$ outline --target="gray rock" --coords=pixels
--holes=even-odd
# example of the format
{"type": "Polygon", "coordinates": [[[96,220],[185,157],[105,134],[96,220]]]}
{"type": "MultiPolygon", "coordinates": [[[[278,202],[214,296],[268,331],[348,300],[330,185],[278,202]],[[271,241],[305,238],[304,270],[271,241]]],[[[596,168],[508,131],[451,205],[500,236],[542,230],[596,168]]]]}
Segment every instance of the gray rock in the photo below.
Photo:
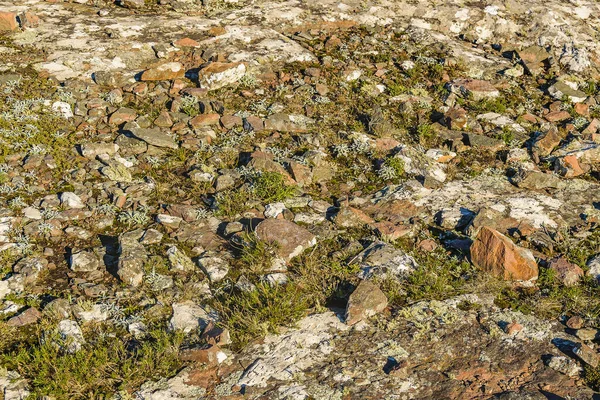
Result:
{"type": "Polygon", "coordinates": [[[82,251],[71,254],[70,259],[70,268],[75,272],[92,272],[97,270],[101,267],[99,256],[92,251],[82,251]]]}
{"type": "Polygon", "coordinates": [[[158,128],[131,128],[129,131],[136,137],[153,146],[169,148],[174,149],[178,149],[178,144],[176,143],[174,138],[158,128]]]}

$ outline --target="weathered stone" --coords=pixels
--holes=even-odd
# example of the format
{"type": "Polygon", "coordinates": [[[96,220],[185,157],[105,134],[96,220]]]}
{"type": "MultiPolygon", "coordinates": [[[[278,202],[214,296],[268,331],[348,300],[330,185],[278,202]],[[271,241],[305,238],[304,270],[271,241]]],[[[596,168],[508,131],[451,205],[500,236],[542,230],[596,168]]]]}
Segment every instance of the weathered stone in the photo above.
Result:
{"type": "Polygon", "coordinates": [[[353,325],[378,313],[382,312],[387,307],[388,301],[385,295],[378,286],[370,281],[363,280],[359,284],[349,298],[346,310],[346,317],[345,322],[349,325],[353,325]]]}
{"type": "Polygon", "coordinates": [[[169,260],[172,269],[177,271],[192,272],[196,269],[195,265],[189,257],[175,246],[171,246],[167,251],[167,256],[169,260]]]}
{"type": "Polygon", "coordinates": [[[268,117],[264,124],[266,130],[273,130],[285,132],[303,132],[307,131],[310,125],[314,124],[314,120],[310,118],[301,115],[287,114],[277,113],[279,114],[274,114],[268,117]]]}
{"type": "Polygon", "coordinates": [[[531,75],[536,76],[544,71],[544,67],[543,62],[547,60],[550,56],[548,52],[542,47],[538,46],[531,46],[517,52],[527,70],[531,75]]]}
{"type": "Polygon", "coordinates": [[[117,269],[117,274],[122,281],[127,284],[135,287],[141,285],[143,281],[144,273],[143,267],[148,257],[146,249],[139,241],[143,233],[140,229],[122,234],[119,238],[119,253],[117,269]]]}
{"type": "Polygon", "coordinates": [[[451,92],[464,97],[469,97],[477,101],[498,97],[500,93],[490,82],[481,80],[471,79],[460,79],[450,83],[449,88],[451,92]]]}
{"type": "Polygon", "coordinates": [[[584,325],[584,319],[579,316],[573,316],[568,319],[566,323],[567,327],[577,330],[577,329],[581,329],[584,325]]]}
{"type": "Polygon", "coordinates": [[[316,237],[306,229],[286,220],[270,219],[266,219],[257,225],[256,230],[256,234],[260,240],[276,243],[278,245],[277,252],[284,259],[289,260],[300,254],[306,249],[316,245],[316,237]]]}
{"type": "Polygon", "coordinates": [[[70,259],[70,267],[72,271],[79,272],[92,272],[98,270],[100,267],[100,261],[98,256],[94,252],[90,251],[82,251],[71,254],[70,259]]]}
{"type": "Polygon", "coordinates": [[[198,76],[201,87],[210,90],[215,90],[232,84],[236,82],[244,76],[246,72],[246,67],[244,63],[233,63],[211,62],[208,65],[201,69],[198,76]]]}
{"type": "Polygon", "coordinates": [[[595,369],[600,363],[600,357],[596,351],[585,344],[581,343],[578,343],[573,350],[574,354],[575,354],[585,363],[589,365],[595,369]]]}
{"type": "Polygon", "coordinates": [[[162,131],[158,128],[147,129],[141,128],[133,128],[129,130],[134,136],[153,146],[170,148],[173,149],[177,149],[178,145],[173,137],[162,131]]]}
{"type": "Polygon", "coordinates": [[[170,330],[180,330],[186,333],[190,333],[195,330],[202,331],[213,318],[210,317],[208,312],[192,301],[186,301],[184,302],[172,304],[173,314],[169,323],[170,330]]]}
{"type": "Polygon", "coordinates": [[[568,84],[564,82],[557,82],[548,88],[549,94],[558,100],[564,99],[562,97],[567,97],[571,102],[576,103],[580,103],[584,101],[588,96],[583,92],[573,88],[568,84]]]}
{"type": "Polygon", "coordinates": [[[12,326],[19,327],[34,324],[40,319],[42,315],[36,308],[30,307],[21,313],[9,319],[6,323],[7,325],[12,326]]]}
{"type": "Polygon", "coordinates": [[[134,121],[137,117],[137,112],[131,108],[121,107],[110,116],[109,120],[109,124],[115,126],[120,125],[126,122],[134,121]]]}
{"type": "Polygon", "coordinates": [[[483,227],[480,230],[474,242],[471,247],[471,259],[475,266],[497,277],[509,280],[526,280],[537,279],[538,275],[538,266],[532,254],[529,250],[516,246],[510,239],[495,230],[488,227],[483,227]]]}
{"type": "Polygon", "coordinates": [[[468,133],[464,135],[465,139],[465,143],[470,146],[484,149],[492,151],[497,151],[506,146],[505,145],[504,141],[486,136],[472,133],[468,133]]]}
{"type": "Polygon", "coordinates": [[[569,262],[563,257],[559,257],[551,260],[548,265],[548,268],[554,271],[556,278],[560,281],[567,286],[571,286],[577,284],[584,274],[584,271],[578,266],[574,264],[569,262]]]}
{"type": "Polygon", "coordinates": [[[183,78],[185,74],[185,70],[182,64],[177,62],[167,62],[169,63],[162,64],[156,67],[145,70],[141,75],[140,79],[143,81],[152,81],[171,80],[183,78]]]}
{"type": "Polygon", "coordinates": [[[383,278],[387,277],[399,279],[405,278],[417,269],[418,265],[414,258],[402,251],[393,247],[394,246],[379,241],[372,243],[357,256],[355,257],[355,261],[359,263],[361,270],[358,276],[362,279],[369,279],[373,277],[379,277],[383,278]]]}
{"type": "Polygon", "coordinates": [[[83,334],[79,326],[76,321],[70,320],[63,320],[58,323],[57,329],[61,339],[65,350],[69,353],[75,353],[79,351],[85,342],[83,334]]]}
{"type": "Polygon", "coordinates": [[[560,143],[563,138],[559,133],[558,129],[554,125],[544,132],[537,135],[532,145],[532,151],[536,154],[541,157],[545,157],[552,153],[552,152],[560,143]]]}
{"type": "Polygon", "coordinates": [[[104,154],[113,155],[118,151],[119,147],[116,143],[87,143],[81,145],[81,152],[84,157],[91,159],[93,159],[100,155],[104,154]]]}
{"type": "Polygon", "coordinates": [[[17,15],[13,12],[0,12],[0,32],[5,31],[13,31],[17,29],[18,28],[17,19],[17,15]]]}

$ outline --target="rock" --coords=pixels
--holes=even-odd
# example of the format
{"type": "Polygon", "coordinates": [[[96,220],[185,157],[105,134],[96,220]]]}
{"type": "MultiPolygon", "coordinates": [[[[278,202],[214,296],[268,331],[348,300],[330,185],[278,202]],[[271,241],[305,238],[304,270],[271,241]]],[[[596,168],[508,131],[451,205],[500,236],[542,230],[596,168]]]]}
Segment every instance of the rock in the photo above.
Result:
{"type": "Polygon", "coordinates": [[[592,277],[596,279],[596,280],[600,282],[600,254],[598,254],[594,256],[587,262],[588,271],[586,273],[587,275],[592,277]]]}
{"type": "Polygon", "coordinates": [[[36,308],[30,307],[18,315],[11,318],[5,323],[10,326],[20,327],[33,324],[37,322],[41,317],[42,315],[36,308]]]}
{"type": "Polygon", "coordinates": [[[205,329],[201,336],[201,340],[204,340],[207,344],[217,345],[221,347],[231,344],[231,339],[229,331],[227,328],[222,328],[217,326],[211,321],[205,329]]]}
{"type": "Polygon", "coordinates": [[[64,346],[65,350],[69,353],[75,353],[79,351],[85,342],[81,329],[76,321],[70,320],[63,320],[59,322],[57,327],[58,333],[62,341],[61,345],[64,346]]]}
{"type": "Polygon", "coordinates": [[[133,128],[129,130],[134,136],[153,146],[170,148],[173,149],[177,149],[178,145],[173,137],[158,128],[133,128]]]}
{"type": "Polygon", "coordinates": [[[109,125],[116,126],[120,125],[124,123],[134,121],[137,117],[137,112],[130,108],[122,107],[113,113],[112,113],[109,119],[109,125]]]}
{"type": "Polygon", "coordinates": [[[570,377],[578,377],[583,370],[574,360],[564,356],[560,356],[552,355],[547,362],[547,366],[557,371],[570,377]]]}
{"type": "Polygon", "coordinates": [[[266,130],[274,130],[284,132],[306,132],[310,126],[314,124],[314,119],[301,115],[277,113],[269,116],[265,121],[264,126],[266,130]]]}
{"type": "Polygon", "coordinates": [[[60,196],[61,205],[66,208],[69,209],[81,209],[85,208],[85,204],[82,202],[81,198],[74,193],[70,192],[63,192],[60,196]]]}
{"type": "Polygon", "coordinates": [[[378,286],[370,281],[362,280],[350,296],[347,304],[345,321],[347,325],[353,325],[372,316],[385,310],[388,304],[387,298],[378,286]]]}
{"type": "Polygon", "coordinates": [[[537,135],[533,142],[532,147],[532,152],[540,157],[545,157],[551,154],[554,149],[559,145],[563,138],[559,133],[558,129],[554,126],[552,126],[544,132],[537,135]]]}
{"type": "Polygon", "coordinates": [[[190,258],[184,253],[175,246],[171,246],[167,251],[167,256],[171,266],[172,271],[173,270],[187,272],[192,272],[197,269],[194,264],[190,258]]]}
{"type": "Polygon", "coordinates": [[[566,97],[573,103],[580,103],[584,101],[588,97],[585,93],[574,88],[565,82],[561,82],[559,81],[554,84],[548,88],[548,93],[553,97],[558,100],[560,100],[566,97]]]}
{"type": "Polygon", "coordinates": [[[203,331],[210,321],[215,319],[210,317],[208,313],[201,307],[192,301],[184,301],[186,302],[176,303],[172,304],[173,314],[169,323],[169,328],[172,330],[180,330],[187,334],[195,330],[203,331]]]}
{"type": "Polygon", "coordinates": [[[593,328],[584,328],[577,330],[576,335],[578,338],[586,342],[590,342],[595,340],[598,336],[598,330],[593,328]]]}
{"type": "Polygon", "coordinates": [[[566,286],[571,286],[576,285],[583,276],[584,272],[580,267],[574,264],[569,262],[563,257],[559,257],[551,260],[548,265],[548,268],[554,272],[557,279],[566,286]]]}
{"type": "Polygon", "coordinates": [[[550,112],[543,117],[548,121],[553,122],[559,122],[567,120],[571,118],[571,115],[566,111],[562,111],[558,110],[560,111],[554,111],[550,112]]]}
{"type": "Polygon", "coordinates": [[[200,267],[206,274],[209,278],[211,282],[218,282],[225,278],[230,268],[228,260],[221,256],[217,253],[208,253],[199,258],[198,258],[197,262],[200,267]]]}
{"type": "Polygon", "coordinates": [[[523,330],[523,326],[521,324],[514,322],[507,324],[504,330],[507,335],[514,336],[523,330]]]}
{"type": "Polygon", "coordinates": [[[73,313],[78,320],[85,322],[96,321],[100,322],[105,321],[109,318],[109,311],[107,306],[103,304],[93,304],[89,309],[78,305],[73,306],[73,313]]]}
{"type": "Polygon", "coordinates": [[[355,261],[359,263],[361,270],[358,276],[362,279],[369,279],[373,277],[389,277],[399,279],[404,278],[416,270],[418,265],[414,258],[400,250],[395,248],[391,245],[377,241],[372,243],[357,256],[355,257],[355,261]]]}
{"type": "Polygon", "coordinates": [[[584,324],[584,319],[579,316],[574,316],[570,318],[569,318],[566,323],[567,327],[577,330],[582,328],[584,324]]]}
{"type": "Polygon", "coordinates": [[[535,76],[539,74],[544,72],[544,61],[548,60],[550,56],[548,52],[542,47],[538,46],[531,46],[517,52],[527,70],[531,75],[535,76]]]}
{"type": "Polygon", "coordinates": [[[306,229],[286,220],[272,219],[266,219],[258,224],[256,228],[256,234],[259,239],[267,242],[271,242],[277,244],[277,254],[287,261],[300,254],[306,249],[316,245],[316,237],[306,229]]]}
{"type": "Polygon", "coordinates": [[[183,78],[185,75],[185,70],[182,64],[177,62],[167,62],[169,63],[162,64],[156,67],[151,68],[144,71],[143,72],[140,77],[141,81],[150,81],[173,80],[183,78]]]}
{"type": "Polygon", "coordinates": [[[0,32],[5,31],[13,31],[17,29],[18,28],[17,19],[17,15],[13,12],[0,12],[0,32]]]}
{"type": "Polygon", "coordinates": [[[488,227],[482,227],[470,249],[472,262],[477,267],[497,277],[507,280],[526,280],[537,279],[538,275],[538,266],[532,254],[529,250],[516,246],[510,239],[493,229],[488,227]]]}
{"type": "Polygon", "coordinates": [[[70,104],[62,101],[55,101],[52,105],[52,110],[56,113],[62,116],[63,118],[68,119],[73,118],[74,116],[72,109],[70,104]]]}
{"type": "Polygon", "coordinates": [[[104,154],[113,155],[118,151],[119,147],[116,143],[88,143],[81,145],[81,154],[85,157],[89,159],[93,159],[100,155],[104,154]]]}
{"type": "Polygon", "coordinates": [[[454,81],[449,84],[450,91],[462,97],[469,97],[476,101],[494,98],[499,96],[500,93],[490,82],[481,80],[471,79],[460,79],[454,81]]]}
{"type": "Polygon", "coordinates": [[[144,0],[118,0],[119,1],[117,3],[121,6],[125,8],[132,9],[137,9],[142,8],[146,5],[144,0]]]}
{"type": "Polygon", "coordinates": [[[536,190],[551,189],[556,189],[564,187],[565,183],[559,176],[552,173],[546,173],[539,171],[524,169],[519,169],[515,175],[511,177],[511,182],[520,188],[536,190]]]}
{"type": "Polygon", "coordinates": [[[124,182],[128,183],[133,181],[133,177],[130,171],[126,166],[119,162],[109,162],[108,165],[100,169],[100,172],[110,180],[116,182],[124,182]]]}
{"type": "Polygon", "coordinates": [[[246,72],[246,66],[242,63],[233,63],[211,62],[199,71],[198,78],[202,88],[205,88],[209,90],[214,90],[233,84],[242,78],[246,72]]]}
{"type": "Polygon", "coordinates": [[[143,281],[144,275],[143,267],[148,257],[146,249],[139,241],[143,233],[139,231],[132,231],[122,234],[119,238],[119,254],[117,266],[117,274],[122,282],[135,287],[141,285],[143,281]]]}
{"type": "Polygon", "coordinates": [[[471,133],[466,133],[464,137],[465,137],[465,143],[470,146],[473,147],[489,150],[494,152],[499,150],[506,146],[505,142],[501,140],[482,135],[471,133]]]}
{"type": "Polygon", "coordinates": [[[98,270],[100,267],[100,261],[98,256],[92,251],[82,251],[71,254],[70,259],[70,268],[75,272],[92,272],[98,270]]]}
{"type": "Polygon", "coordinates": [[[181,352],[180,358],[184,361],[190,361],[199,363],[204,364],[210,366],[215,366],[222,363],[223,361],[227,359],[227,355],[217,345],[207,344],[207,345],[200,347],[186,349],[181,352]]]}
{"type": "Polygon", "coordinates": [[[600,357],[596,351],[585,344],[579,343],[575,345],[573,350],[574,354],[578,356],[583,362],[589,365],[594,368],[598,366],[600,362],[600,357]]]}

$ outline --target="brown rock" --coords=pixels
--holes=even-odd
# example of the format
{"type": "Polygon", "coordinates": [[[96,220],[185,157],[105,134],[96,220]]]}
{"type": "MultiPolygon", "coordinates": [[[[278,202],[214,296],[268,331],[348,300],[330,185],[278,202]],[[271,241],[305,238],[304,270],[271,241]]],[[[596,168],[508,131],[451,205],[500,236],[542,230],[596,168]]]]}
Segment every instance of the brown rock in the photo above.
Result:
{"type": "Polygon", "coordinates": [[[170,80],[182,78],[185,76],[185,70],[182,64],[177,62],[170,62],[145,70],[142,74],[140,79],[143,81],[153,81],[170,80]]]}
{"type": "Polygon", "coordinates": [[[544,116],[545,119],[551,122],[559,122],[564,121],[571,118],[569,112],[562,110],[564,111],[553,111],[549,113],[544,116]]]}
{"type": "Polygon", "coordinates": [[[209,114],[202,114],[198,115],[190,120],[190,126],[194,128],[202,127],[203,126],[218,125],[220,120],[220,115],[215,113],[209,114]]]}
{"type": "Polygon", "coordinates": [[[370,281],[362,280],[349,298],[346,310],[346,317],[345,321],[347,325],[353,325],[376,314],[381,312],[387,307],[388,303],[387,297],[385,295],[378,286],[370,281]]]}
{"type": "Polygon", "coordinates": [[[467,126],[467,111],[463,108],[450,108],[445,114],[445,119],[447,127],[453,130],[464,130],[467,126]]]}
{"type": "Polygon", "coordinates": [[[518,52],[518,54],[526,68],[529,73],[534,76],[539,74],[543,72],[544,68],[543,62],[547,60],[550,56],[547,51],[543,48],[539,46],[531,46],[518,52]]]}
{"type": "Polygon", "coordinates": [[[294,161],[289,162],[289,171],[295,181],[300,185],[309,185],[312,181],[312,174],[310,168],[304,165],[294,161]]]}
{"type": "Polygon", "coordinates": [[[374,228],[379,236],[384,240],[389,241],[394,241],[402,237],[409,235],[412,231],[412,225],[405,224],[401,221],[380,221],[373,223],[369,225],[374,228]]]}
{"type": "Polygon", "coordinates": [[[181,352],[180,357],[184,361],[191,361],[200,363],[205,364],[209,366],[214,366],[218,365],[218,354],[221,350],[218,346],[210,344],[197,348],[186,349],[181,352]]]}
{"type": "Polygon", "coordinates": [[[22,313],[11,318],[7,321],[7,325],[17,327],[29,325],[35,323],[40,319],[42,314],[35,308],[31,307],[22,312],[22,313]]]}
{"type": "Polygon", "coordinates": [[[304,228],[286,220],[272,219],[266,219],[258,224],[256,228],[256,234],[259,239],[267,242],[276,243],[278,247],[277,251],[278,255],[287,260],[289,260],[303,252],[304,250],[313,246],[316,244],[316,236],[304,228]]]}
{"type": "Polygon", "coordinates": [[[513,322],[506,325],[505,329],[505,333],[509,335],[515,335],[522,330],[523,330],[523,326],[522,325],[515,322],[513,322]]]}
{"type": "Polygon", "coordinates": [[[200,43],[195,40],[186,37],[186,38],[179,39],[174,42],[175,45],[181,47],[199,47],[200,43]]]}
{"type": "Polygon", "coordinates": [[[599,365],[600,361],[600,357],[596,351],[588,346],[582,343],[577,343],[573,351],[582,361],[591,366],[595,368],[599,365]]]}
{"type": "Polygon", "coordinates": [[[578,114],[582,116],[586,116],[589,115],[589,107],[587,104],[583,103],[576,103],[574,106],[574,111],[578,114]]]}
{"type": "Polygon", "coordinates": [[[127,122],[133,121],[137,118],[137,114],[135,110],[129,108],[121,107],[111,115],[109,119],[109,124],[113,126],[117,126],[127,122]]]}
{"type": "Polygon", "coordinates": [[[203,332],[201,336],[201,339],[206,341],[208,344],[221,346],[225,346],[231,343],[230,333],[228,329],[215,326],[214,322],[210,321],[208,325],[203,332]]]}
{"type": "Polygon", "coordinates": [[[230,115],[225,115],[220,118],[221,125],[226,129],[229,129],[233,128],[237,126],[242,126],[242,118],[238,116],[230,115]]]}
{"type": "Polygon", "coordinates": [[[471,259],[474,265],[479,268],[490,273],[495,276],[507,280],[524,280],[537,279],[538,275],[538,266],[531,252],[514,244],[510,239],[492,228],[486,227],[482,227],[471,247],[471,259]]]}
{"type": "Polygon", "coordinates": [[[16,14],[12,12],[0,12],[0,32],[3,31],[13,31],[17,29],[18,27],[16,14]]]}
{"type": "Polygon", "coordinates": [[[562,176],[569,178],[573,178],[585,174],[586,172],[582,167],[579,162],[577,155],[569,155],[556,159],[555,164],[555,172],[562,176]]]}
{"type": "Polygon", "coordinates": [[[584,274],[584,271],[578,266],[574,264],[569,262],[563,257],[559,257],[551,260],[548,266],[548,268],[554,271],[556,275],[556,278],[560,280],[565,286],[571,286],[577,284],[581,278],[584,274]]]}
{"type": "Polygon", "coordinates": [[[210,387],[215,385],[218,381],[217,370],[219,369],[215,366],[211,368],[198,368],[190,370],[190,371],[184,384],[201,387],[207,389],[210,387]]]}
{"type": "Polygon", "coordinates": [[[256,132],[259,132],[264,130],[264,123],[262,119],[258,117],[254,116],[249,116],[245,118],[245,124],[247,128],[252,130],[256,132]]]}
{"type": "Polygon", "coordinates": [[[544,157],[549,155],[559,144],[563,138],[556,127],[553,126],[545,132],[540,134],[533,143],[532,147],[532,151],[539,156],[544,157]]]}
{"type": "Polygon", "coordinates": [[[582,328],[584,325],[584,319],[579,316],[572,316],[566,323],[567,327],[577,330],[582,328]]]}
{"type": "Polygon", "coordinates": [[[500,94],[499,90],[494,87],[490,82],[482,80],[470,79],[459,79],[450,83],[449,86],[451,91],[461,96],[468,96],[477,101],[480,100],[498,97],[500,94]]]}

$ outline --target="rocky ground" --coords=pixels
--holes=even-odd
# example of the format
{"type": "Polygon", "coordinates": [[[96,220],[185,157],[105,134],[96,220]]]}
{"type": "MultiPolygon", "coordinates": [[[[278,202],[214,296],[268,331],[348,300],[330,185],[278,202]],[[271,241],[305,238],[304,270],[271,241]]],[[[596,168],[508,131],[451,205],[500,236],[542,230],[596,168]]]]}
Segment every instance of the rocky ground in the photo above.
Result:
{"type": "Polygon", "coordinates": [[[419,1],[117,0],[0,0],[0,385],[3,399],[547,399],[596,399],[600,383],[600,5],[594,0],[419,1]]]}

